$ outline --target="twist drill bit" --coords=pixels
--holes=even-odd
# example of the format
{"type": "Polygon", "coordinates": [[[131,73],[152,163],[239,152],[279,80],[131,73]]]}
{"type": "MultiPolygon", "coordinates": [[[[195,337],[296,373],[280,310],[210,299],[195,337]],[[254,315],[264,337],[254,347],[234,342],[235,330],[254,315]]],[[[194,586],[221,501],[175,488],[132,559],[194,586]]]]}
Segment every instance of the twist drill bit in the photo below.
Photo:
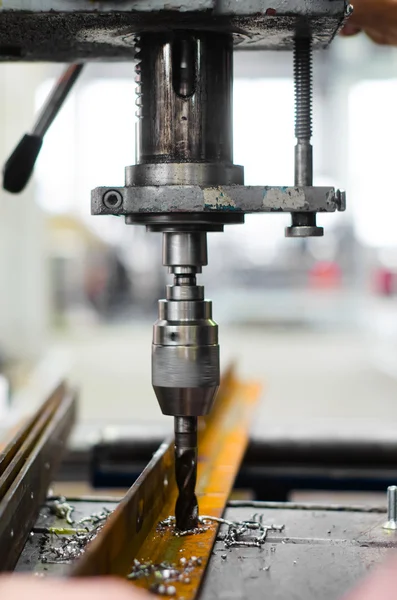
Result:
{"type": "Polygon", "coordinates": [[[195,491],[197,472],[197,417],[175,417],[174,421],[175,427],[175,469],[176,481],[179,493],[175,508],[176,528],[181,531],[186,531],[196,528],[198,524],[198,504],[195,491]]]}

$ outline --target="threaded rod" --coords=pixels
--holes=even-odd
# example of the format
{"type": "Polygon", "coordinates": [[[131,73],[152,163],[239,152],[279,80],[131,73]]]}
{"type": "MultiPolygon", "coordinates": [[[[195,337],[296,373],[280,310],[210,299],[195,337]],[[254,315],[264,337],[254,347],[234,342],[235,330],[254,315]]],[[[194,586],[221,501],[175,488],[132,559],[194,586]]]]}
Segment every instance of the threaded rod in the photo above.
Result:
{"type": "Polygon", "coordinates": [[[312,135],[312,97],[313,93],[312,76],[312,42],[310,38],[296,39],[294,49],[294,74],[295,108],[295,136],[299,143],[306,141],[310,142],[312,135]]]}
{"type": "MultiPolygon", "coordinates": [[[[312,41],[309,37],[295,40],[293,61],[294,65],[295,124],[295,136],[297,142],[295,148],[295,186],[313,186],[313,151],[311,143],[312,131],[312,107],[313,93],[312,60],[312,41]]],[[[305,212],[291,213],[291,227],[287,228],[287,235],[291,237],[302,237],[322,235],[324,231],[316,226],[316,213],[305,212]]]]}
{"type": "Polygon", "coordinates": [[[310,38],[304,39],[296,39],[294,49],[294,82],[295,104],[295,135],[297,142],[295,149],[295,185],[300,186],[311,186],[313,183],[313,160],[311,140],[312,134],[312,97],[313,93],[312,78],[312,43],[310,38]]]}

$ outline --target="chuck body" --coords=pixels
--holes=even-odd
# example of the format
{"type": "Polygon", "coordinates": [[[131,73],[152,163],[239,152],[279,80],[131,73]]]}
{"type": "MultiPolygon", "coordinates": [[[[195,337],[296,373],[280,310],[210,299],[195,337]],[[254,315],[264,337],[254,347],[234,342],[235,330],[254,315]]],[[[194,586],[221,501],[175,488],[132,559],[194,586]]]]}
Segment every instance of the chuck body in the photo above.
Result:
{"type": "Polygon", "coordinates": [[[218,327],[212,319],[212,303],[204,298],[204,287],[196,284],[196,274],[207,261],[206,242],[206,232],[164,232],[163,255],[164,264],[174,273],[174,285],[167,287],[166,300],[159,300],[159,318],[154,325],[152,355],[152,383],[161,408],[164,414],[176,416],[198,416],[207,414],[211,409],[219,384],[220,377],[219,360],[218,327]]]}

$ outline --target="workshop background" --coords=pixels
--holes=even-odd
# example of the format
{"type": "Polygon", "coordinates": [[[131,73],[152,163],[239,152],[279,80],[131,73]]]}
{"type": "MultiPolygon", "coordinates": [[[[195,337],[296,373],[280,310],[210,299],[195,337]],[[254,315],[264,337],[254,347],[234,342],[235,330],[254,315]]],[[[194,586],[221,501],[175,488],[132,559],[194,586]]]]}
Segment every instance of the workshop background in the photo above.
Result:
{"type": "MultiPolygon", "coordinates": [[[[324,239],[284,239],[284,228],[290,217],[285,215],[247,216],[245,225],[225,227],[225,233],[209,234],[209,264],[200,276],[213,303],[215,320],[220,324],[221,361],[224,367],[234,359],[241,374],[264,382],[263,398],[253,436],[300,438],[309,432],[315,438],[361,437],[367,440],[382,430],[382,439],[397,439],[397,210],[395,179],[395,141],[397,137],[397,50],[377,47],[362,37],[339,40],[327,52],[315,53],[314,184],[346,188],[348,211],[317,217],[326,230],[324,239]]],[[[72,440],[75,446],[93,443],[101,438],[129,434],[143,438],[150,431],[162,435],[172,430],[172,419],[162,416],[151,387],[150,364],[152,324],[156,318],[157,303],[169,278],[161,262],[161,236],[124,223],[122,219],[90,216],[90,190],[100,185],[123,185],[124,166],[134,164],[135,116],[134,80],[132,64],[89,64],[45,140],[32,183],[18,198],[0,191],[0,364],[3,374],[0,384],[0,417],[6,425],[24,400],[50,387],[49,378],[65,373],[80,390],[79,425],[72,440]]],[[[235,53],[234,116],[234,162],[245,166],[245,184],[292,185],[294,153],[292,58],[290,53],[235,53]]],[[[3,163],[23,133],[31,128],[34,116],[60,72],[61,65],[35,64],[0,64],[0,157],[3,163]]]]}

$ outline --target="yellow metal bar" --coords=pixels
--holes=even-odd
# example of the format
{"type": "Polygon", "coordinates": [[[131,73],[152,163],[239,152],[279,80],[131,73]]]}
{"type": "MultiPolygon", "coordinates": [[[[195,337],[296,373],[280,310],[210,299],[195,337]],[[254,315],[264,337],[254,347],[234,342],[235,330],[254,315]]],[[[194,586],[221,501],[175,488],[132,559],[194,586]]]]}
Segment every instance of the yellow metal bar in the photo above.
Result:
{"type": "MultiPolygon", "coordinates": [[[[164,562],[177,565],[193,556],[197,558],[196,566],[189,575],[188,581],[173,583],[177,596],[189,600],[196,597],[217,533],[217,523],[209,522],[202,533],[178,537],[170,527],[159,531],[158,523],[173,514],[177,493],[174,475],[174,459],[173,444],[163,445],[110,518],[97,538],[92,542],[74,568],[73,575],[104,575],[109,574],[126,576],[136,559],[141,563],[158,564],[164,562]]],[[[200,514],[215,517],[221,517],[243,457],[248,440],[249,429],[260,392],[259,384],[240,382],[231,370],[224,379],[216,404],[209,418],[200,420],[199,427],[199,445],[197,491],[200,514]]],[[[147,580],[143,579],[135,583],[146,588],[147,580]]]]}

